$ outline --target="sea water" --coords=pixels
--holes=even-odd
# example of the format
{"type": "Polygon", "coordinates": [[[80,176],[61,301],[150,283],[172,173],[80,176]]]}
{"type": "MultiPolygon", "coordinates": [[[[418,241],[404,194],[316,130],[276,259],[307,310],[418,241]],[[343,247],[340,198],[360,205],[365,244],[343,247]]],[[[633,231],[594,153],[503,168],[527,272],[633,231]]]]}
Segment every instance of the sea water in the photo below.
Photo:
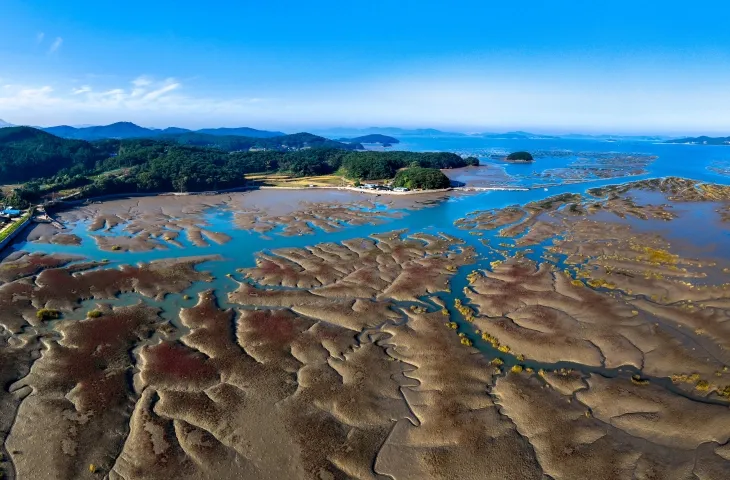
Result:
{"type": "MultiPolygon", "coordinates": [[[[377,225],[343,226],[338,232],[327,233],[316,229],[313,235],[291,236],[279,235],[276,230],[265,235],[236,228],[230,210],[213,208],[203,216],[207,229],[231,235],[232,240],[224,245],[212,244],[205,247],[195,247],[181,235],[179,239],[185,248],[171,246],[165,250],[158,249],[145,252],[111,252],[99,250],[91,235],[124,235],[123,225],[107,232],[88,232],[88,221],[81,221],[68,225],[67,233],[73,233],[82,238],[82,245],[51,245],[26,242],[21,239],[12,246],[13,250],[77,254],[93,260],[109,259],[112,264],[133,264],[159,259],[198,255],[221,255],[225,260],[213,269],[216,277],[224,276],[238,268],[254,266],[255,252],[272,250],[283,247],[304,247],[326,241],[333,242],[395,230],[405,229],[410,233],[446,233],[463,239],[483,253],[487,253],[478,239],[455,227],[454,222],[472,212],[531,202],[562,193],[583,193],[590,188],[656,177],[677,176],[708,182],[730,184],[730,177],[718,173],[710,167],[718,162],[730,162],[730,147],[668,144],[645,142],[612,142],[589,140],[544,139],[506,140],[469,137],[409,137],[397,146],[401,149],[415,151],[451,151],[466,155],[478,155],[482,164],[504,169],[508,175],[516,177],[515,186],[524,186],[519,179],[546,170],[570,165],[576,158],[563,155],[567,151],[577,154],[614,152],[627,154],[634,153],[657,156],[655,160],[646,167],[647,173],[635,176],[585,181],[578,183],[552,185],[547,188],[536,188],[525,191],[492,191],[456,194],[425,208],[414,210],[405,210],[403,218],[382,217],[377,225]],[[483,153],[493,151],[518,151],[561,151],[561,156],[540,158],[531,164],[505,164],[491,159],[483,153]]],[[[713,236],[712,232],[704,232],[703,237],[713,236]]],[[[725,239],[718,239],[718,243],[730,243],[725,239]]],[[[206,270],[214,266],[205,264],[206,270]]]]}

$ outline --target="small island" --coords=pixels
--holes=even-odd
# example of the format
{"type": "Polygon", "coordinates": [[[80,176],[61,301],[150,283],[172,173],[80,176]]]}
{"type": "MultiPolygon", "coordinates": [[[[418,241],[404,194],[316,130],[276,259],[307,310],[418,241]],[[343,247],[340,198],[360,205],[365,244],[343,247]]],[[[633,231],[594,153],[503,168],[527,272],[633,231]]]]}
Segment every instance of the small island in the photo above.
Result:
{"type": "Polygon", "coordinates": [[[380,134],[370,134],[362,136],[353,138],[343,138],[338,141],[351,144],[379,144],[385,147],[400,143],[398,139],[393,137],[380,134]]]}
{"type": "Polygon", "coordinates": [[[504,161],[511,163],[532,163],[534,160],[533,156],[529,152],[523,151],[517,151],[519,152],[514,152],[505,157],[504,161]]]}
{"type": "Polygon", "coordinates": [[[730,145],[730,137],[717,137],[702,136],[698,137],[689,137],[669,140],[664,143],[677,144],[707,145],[730,145]]]}

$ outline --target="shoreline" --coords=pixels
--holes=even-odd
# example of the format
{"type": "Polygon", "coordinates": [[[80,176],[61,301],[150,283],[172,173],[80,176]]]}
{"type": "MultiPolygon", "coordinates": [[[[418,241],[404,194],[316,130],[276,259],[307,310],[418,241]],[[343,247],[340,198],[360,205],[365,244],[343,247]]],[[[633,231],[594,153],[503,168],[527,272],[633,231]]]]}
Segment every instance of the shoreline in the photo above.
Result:
{"type": "Polygon", "coordinates": [[[355,187],[327,186],[301,187],[267,186],[258,186],[256,187],[238,187],[230,189],[195,192],[161,192],[139,193],[114,194],[67,201],[58,201],[57,206],[74,206],[83,205],[88,202],[107,201],[122,198],[163,197],[169,196],[173,197],[186,196],[209,196],[240,192],[263,190],[285,190],[292,191],[301,190],[305,191],[320,190],[326,190],[347,191],[375,195],[407,196],[412,195],[426,195],[436,193],[444,193],[453,191],[462,192],[505,191],[528,191],[532,189],[525,187],[452,187],[445,189],[423,190],[416,190],[404,192],[399,192],[384,190],[373,190],[355,187]]]}
{"type": "Polygon", "coordinates": [[[468,187],[464,186],[460,187],[451,187],[442,189],[420,190],[414,190],[403,192],[398,192],[391,190],[376,190],[366,189],[359,187],[320,186],[308,187],[291,187],[269,186],[263,186],[259,189],[306,190],[325,189],[344,190],[370,194],[380,195],[380,194],[401,196],[406,195],[416,195],[423,194],[440,193],[452,191],[527,191],[531,188],[523,187],[468,187]]]}

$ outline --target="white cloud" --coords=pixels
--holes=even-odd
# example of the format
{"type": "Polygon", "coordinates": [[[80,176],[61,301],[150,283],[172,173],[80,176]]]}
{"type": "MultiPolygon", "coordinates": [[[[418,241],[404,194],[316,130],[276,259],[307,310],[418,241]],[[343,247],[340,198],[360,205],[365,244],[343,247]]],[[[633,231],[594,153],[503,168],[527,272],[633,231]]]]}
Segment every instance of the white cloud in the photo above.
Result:
{"type": "Polygon", "coordinates": [[[76,88],[72,89],[72,94],[74,95],[78,95],[90,92],[93,91],[91,87],[87,85],[85,85],[78,88],[76,88]]]}
{"type": "Polygon", "coordinates": [[[131,82],[134,87],[131,91],[130,96],[133,98],[139,98],[146,101],[153,100],[162,96],[180,87],[182,85],[173,78],[169,78],[162,82],[154,82],[151,78],[144,76],[139,76],[131,82]]]}
{"type": "Polygon", "coordinates": [[[177,89],[181,86],[181,84],[171,79],[166,80],[166,84],[155,90],[149,92],[144,95],[143,100],[154,100],[159,98],[163,96],[167,93],[177,89]]]}
{"type": "Polygon", "coordinates": [[[45,107],[52,107],[58,104],[59,100],[51,95],[54,91],[51,86],[33,87],[26,87],[15,85],[5,85],[4,90],[9,93],[0,93],[0,108],[11,110],[15,109],[20,110],[31,109],[38,105],[42,105],[45,107]]]}
{"type": "Polygon", "coordinates": [[[38,44],[42,43],[43,40],[45,36],[45,33],[43,32],[39,32],[36,36],[36,43],[38,44]]]}
{"type": "Polygon", "coordinates": [[[730,129],[730,93],[720,84],[706,85],[696,90],[679,91],[671,85],[653,85],[649,88],[641,85],[583,82],[543,82],[538,79],[463,79],[459,78],[395,79],[347,84],[337,87],[326,85],[280,92],[275,98],[258,93],[249,97],[194,94],[175,78],[135,77],[122,84],[114,83],[114,78],[87,79],[84,83],[26,85],[7,77],[0,86],[0,112],[14,123],[51,125],[91,123],[102,124],[125,120],[149,126],[199,126],[244,125],[295,130],[324,126],[365,126],[374,125],[447,128],[488,131],[498,129],[537,129],[545,132],[599,130],[619,134],[623,131],[709,133],[730,129]]]}
{"type": "Polygon", "coordinates": [[[135,87],[142,88],[150,85],[154,82],[148,77],[143,75],[138,77],[131,82],[135,87]]]}
{"type": "Polygon", "coordinates": [[[123,89],[118,88],[110,90],[101,93],[101,96],[106,97],[108,97],[123,98],[125,94],[125,90],[123,89]]]}
{"type": "Polygon", "coordinates": [[[63,42],[63,40],[61,37],[57,37],[54,41],[50,47],[48,51],[49,54],[55,53],[61,46],[63,42]]]}
{"type": "Polygon", "coordinates": [[[137,120],[143,123],[150,112],[167,115],[174,121],[182,114],[191,115],[198,112],[217,110],[230,104],[240,104],[245,102],[219,100],[181,95],[182,83],[173,78],[158,81],[147,77],[140,77],[131,81],[125,86],[115,86],[104,88],[99,88],[89,85],[61,88],[56,91],[51,85],[39,86],[30,86],[14,84],[8,84],[0,88],[0,111],[7,111],[10,116],[29,124],[88,123],[97,118],[105,118],[101,121],[137,120]]]}

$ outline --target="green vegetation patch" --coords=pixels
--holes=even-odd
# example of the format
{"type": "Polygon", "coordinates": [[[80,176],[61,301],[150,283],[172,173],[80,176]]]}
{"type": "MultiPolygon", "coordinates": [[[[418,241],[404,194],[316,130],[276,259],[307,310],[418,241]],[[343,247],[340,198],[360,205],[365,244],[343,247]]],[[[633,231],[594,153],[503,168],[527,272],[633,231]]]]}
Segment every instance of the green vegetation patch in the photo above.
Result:
{"type": "Polygon", "coordinates": [[[404,151],[382,152],[349,152],[342,159],[342,171],[347,178],[362,180],[376,180],[393,178],[398,170],[405,167],[418,167],[434,169],[444,169],[459,168],[472,165],[478,165],[478,159],[471,157],[466,159],[452,153],[444,152],[408,152],[404,151]]]}
{"type": "Polygon", "coordinates": [[[306,133],[264,139],[258,138],[216,136],[192,133],[154,138],[108,139],[92,142],[64,139],[27,126],[0,130],[0,177],[7,182],[27,182],[16,190],[6,200],[16,206],[33,204],[53,194],[60,195],[78,193],[80,198],[119,194],[140,193],[212,191],[256,185],[245,176],[263,172],[284,174],[294,178],[337,174],[362,181],[393,178],[398,170],[407,167],[444,169],[478,165],[478,159],[472,157],[465,159],[453,153],[391,151],[387,152],[355,151],[357,145],[341,143],[306,133]]]}
{"type": "Polygon", "coordinates": [[[523,151],[514,152],[509,154],[505,159],[509,161],[522,162],[530,162],[535,161],[533,157],[529,152],[523,151]]]}
{"type": "Polygon", "coordinates": [[[59,319],[61,317],[61,313],[59,310],[42,308],[36,312],[36,316],[39,320],[44,321],[59,319]]]}
{"type": "Polygon", "coordinates": [[[432,168],[412,167],[398,171],[393,182],[394,187],[403,187],[411,189],[441,189],[450,187],[450,181],[447,176],[443,174],[440,170],[432,168]]]}
{"type": "Polygon", "coordinates": [[[0,232],[0,242],[4,241],[7,238],[19,228],[29,217],[30,213],[24,215],[18,219],[11,225],[6,228],[0,232]]]}
{"type": "Polygon", "coordinates": [[[93,168],[97,162],[103,160],[106,154],[87,142],[79,140],[69,140],[60,138],[37,129],[26,127],[12,127],[0,129],[0,176],[4,183],[12,183],[23,182],[36,178],[46,177],[54,175],[61,169],[72,169],[77,166],[81,171],[93,168]]]}

